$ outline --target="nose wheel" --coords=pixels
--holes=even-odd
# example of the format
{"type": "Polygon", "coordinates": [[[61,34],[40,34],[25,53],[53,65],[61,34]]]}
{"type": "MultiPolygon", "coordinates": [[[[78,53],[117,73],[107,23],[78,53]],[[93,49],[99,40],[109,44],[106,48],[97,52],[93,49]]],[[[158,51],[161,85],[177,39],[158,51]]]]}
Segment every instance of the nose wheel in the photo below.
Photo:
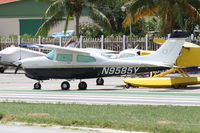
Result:
{"type": "Polygon", "coordinates": [[[103,85],[104,83],[104,82],[103,78],[97,78],[96,83],[96,85],[103,85]]]}
{"type": "Polygon", "coordinates": [[[63,83],[62,81],[61,88],[63,90],[69,90],[70,86],[69,82],[68,81],[64,81],[63,83]]]}
{"type": "Polygon", "coordinates": [[[38,82],[34,84],[34,88],[32,89],[36,90],[40,90],[41,89],[41,85],[40,82],[38,82]]]}
{"type": "Polygon", "coordinates": [[[78,89],[81,90],[86,90],[87,88],[87,83],[83,81],[81,81],[78,86],[78,89]]]}

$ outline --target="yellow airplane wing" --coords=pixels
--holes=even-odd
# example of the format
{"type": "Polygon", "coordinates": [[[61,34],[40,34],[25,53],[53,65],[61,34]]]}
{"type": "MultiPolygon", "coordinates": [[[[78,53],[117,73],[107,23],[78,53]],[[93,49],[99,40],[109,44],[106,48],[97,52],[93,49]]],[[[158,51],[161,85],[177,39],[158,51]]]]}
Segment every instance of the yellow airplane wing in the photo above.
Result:
{"type": "Polygon", "coordinates": [[[144,51],[140,51],[140,55],[146,55],[154,53],[156,51],[151,51],[147,50],[149,51],[142,50],[144,51]]]}
{"type": "Polygon", "coordinates": [[[182,50],[182,51],[181,55],[177,58],[176,63],[177,66],[182,67],[187,67],[196,66],[200,66],[200,58],[199,60],[200,54],[200,47],[184,47],[182,50]]]}
{"type": "Polygon", "coordinates": [[[161,45],[167,40],[160,38],[154,38],[153,41],[154,43],[161,44],[161,45]]]}

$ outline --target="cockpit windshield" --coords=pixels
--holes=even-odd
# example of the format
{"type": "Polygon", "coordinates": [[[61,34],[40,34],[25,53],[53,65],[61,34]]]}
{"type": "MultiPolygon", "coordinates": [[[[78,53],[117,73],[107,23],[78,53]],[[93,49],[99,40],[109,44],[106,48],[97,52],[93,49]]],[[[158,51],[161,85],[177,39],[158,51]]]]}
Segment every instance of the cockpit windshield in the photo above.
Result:
{"type": "Polygon", "coordinates": [[[46,56],[48,59],[53,60],[55,55],[55,51],[53,50],[49,52],[46,56]]]}

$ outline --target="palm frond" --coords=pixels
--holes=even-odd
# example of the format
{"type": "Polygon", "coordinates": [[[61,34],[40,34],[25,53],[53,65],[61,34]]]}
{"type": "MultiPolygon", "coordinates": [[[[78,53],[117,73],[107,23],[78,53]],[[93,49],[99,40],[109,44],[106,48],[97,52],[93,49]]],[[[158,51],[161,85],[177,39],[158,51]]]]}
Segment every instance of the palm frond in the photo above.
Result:
{"type": "Polygon", "coordinates": [[[64,14],[63,14],[62,10],[58,10],[60,11],[57,11],[54,15],[49,18],[41,25],[36,34],[36,36],[40,35],[45,36],[47,36],[48,32],[50,29],[52,27],[58,24],[60,23],[58,22],[60,22],[64,19],[62,19],[64,14]]]}
{"type": "Polygon", "coordinates": [[[90,10],[90,15],[102,22],[102,24],[106,27],[108,31],[111,31],[112,29],[112,27],[109,20],[108,19],[102,12],[95,8],[91,5],[88,5],[88,9],[90,10]]]}
{"type": "Polygon", "coordinates": [[[130,24],[132,20],[132,15],[134,14],[127,14],[127,15],[122,23],[122,24],[124,27],[128,27],[130,24]]]}
{"type": "Polygon", "coordinates": [[[200,0],[187,0],[188,3],[194,7],[194,8],[199,9],[200,5],[200,0]]]}
{"type": "Polygon", "coordinates": [[[139,9],[137,9],[139,10],[135,13],[128,14],[123,22],[123,24],[121,24],[125,27],[128,27],[130,25],[131,21],[134,23],[135,23],[141,18],[142,18],[153,15],[153,14],[157,13],[160,8],[159,4],[158,6],[157,4],[156,6],[152,8],[146,7],[144,6],[139,9]]]}
{"type": "Polygon", "coordinates": [[[154,13],[155,15],[156,11],[157,13],[160,8],[160,6],[159,5],[155,5],[155,6],[151,8],[147,7],[144,6],[139,9],[138,10],[134,15],[133,13],[133,22],[135,23],[141,18],[142,18],[153,15],[154,13]]]}
{"type": "Polygon", "coordinates": [[[169,10],[165,12],[162,12],[162,14],[160,14],[161,22],[161,33],[170,33],[173,27],[174,23],[173,16],[170,10],[169,10]]]}
{"type": "Polygon", "coordinates": [[[137,1],[133,0],[124,5],[128,8],[128,10],[129,12],[134,13],[138,12],[138,10],[139,10],[143,7],[145,7],[151,9],[155,7],[156,5],[156,8],[158,4],[159,5],[163,2],[156,0],[135,0],[137,1]]]}
{"type": "Polygon", "coordinates": [[[162,3],[157,0],[132,0],[128,2],[127,2],[124,6],[128,8],[128,12],[129,12],[126,17],[122,24],[125,27],[129,26],[131,22],[136,23],[139,19],[144,17],[151,16],[153,14],[157,13],[160,8],[160,3],[162,3]]]}
{"type": "Polygon", "coordinates": [[[190,16],[194,19],[200,24],[200,12],[199,14],[198,10],[188,3],[183,3],[182,6],[188,14],[190,16]]]}
{"type": "Polygon", "coordinates": [[[55,11],[56,13],[58,9],[59,11],[61,7],[63,9],[64,8],[63,5],[64,0],[58,0],[54,2],[47,8],[47,9],[43,17],[44,18],[51,16],[54,14],[55,14],[55,11]]]}

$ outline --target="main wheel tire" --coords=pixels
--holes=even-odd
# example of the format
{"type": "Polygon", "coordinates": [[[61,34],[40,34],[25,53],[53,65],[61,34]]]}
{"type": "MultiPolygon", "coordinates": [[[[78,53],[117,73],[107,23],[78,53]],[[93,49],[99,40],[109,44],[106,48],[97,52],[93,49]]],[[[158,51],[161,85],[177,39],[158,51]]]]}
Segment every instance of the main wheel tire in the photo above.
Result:
{"type": "Polygon", "coordinates": [[[87,88],[87,83],[83,81],[81,82],[80,82],[78,86],[79,90],[86,90],[87,88]]]}
{"type": "Polygon", "coordinates": [[[40,90],[41,88],[41,84],[38,82],[34,84],[34,90],[40,90]]]}
{"type": "Polygon", "coordinates": [[[61,88],[63,90],[69,90],[70,86],[69,82],[65,81],[63,83],[62,81],[61,88]]]}
{"type": "Polygon", "coordinates": [[[96,85],[104,85],[104,81],[103,78],[97,78],[96,83],[96,85]]]}
{"type": "Polygon", "coordinates": [[[5,69],[4,68],[0,68],[0,73],[4,73],[5,69]]]}

